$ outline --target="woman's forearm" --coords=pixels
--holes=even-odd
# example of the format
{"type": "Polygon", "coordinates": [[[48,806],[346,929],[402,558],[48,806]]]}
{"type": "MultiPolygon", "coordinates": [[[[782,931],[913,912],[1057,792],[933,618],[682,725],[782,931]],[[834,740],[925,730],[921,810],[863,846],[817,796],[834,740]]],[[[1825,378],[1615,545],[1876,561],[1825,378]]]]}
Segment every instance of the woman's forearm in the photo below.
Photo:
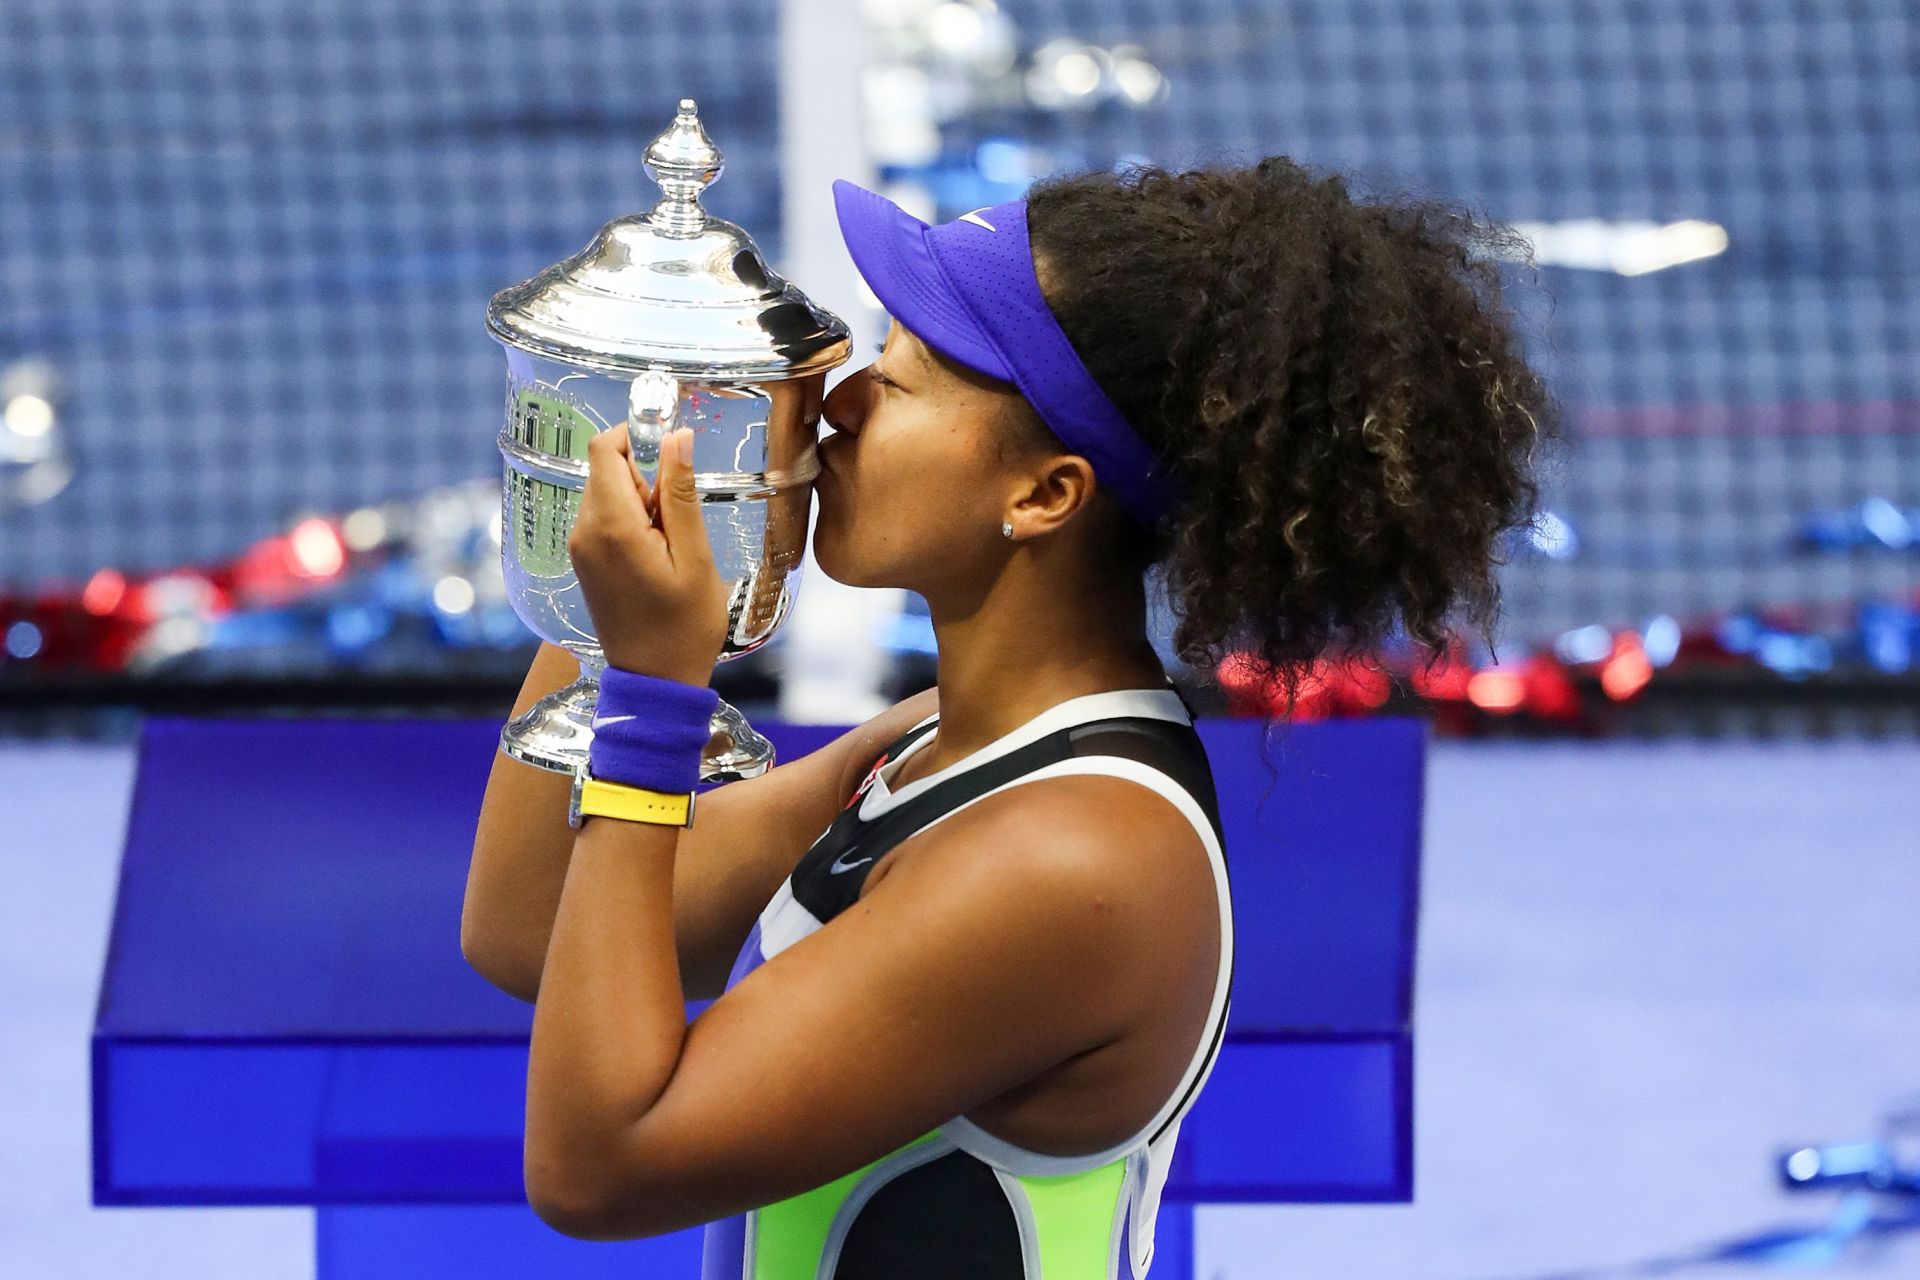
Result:
{"type": "MultiPolygon", "coordinates": [[[[570,780],[566,775],[529,766],[496,752],[477,825],[462,913],[461,946],[468,963],[495,985],[524,1000],[534,1001],[563,887],[575,832],[566,821],[570,780]]],[[[576,660],[562,648],[543,644],[531,665],[512,712],[517,717],[541,697],[571,682],[580,673],[576,660]]]]}
{"type": "Polygon", "coordinates": [[[533,1022],[528,1075],[524,1174],[530,1198],[543,1217],[557,1223],[593,1221],[617,1193],[628,1158],[627,1137],[660,1096],[679,1061],[686,1025],[675,939],[672,895],[679,828],[593,817],[581,829],[568,870],[533,1022]]]}

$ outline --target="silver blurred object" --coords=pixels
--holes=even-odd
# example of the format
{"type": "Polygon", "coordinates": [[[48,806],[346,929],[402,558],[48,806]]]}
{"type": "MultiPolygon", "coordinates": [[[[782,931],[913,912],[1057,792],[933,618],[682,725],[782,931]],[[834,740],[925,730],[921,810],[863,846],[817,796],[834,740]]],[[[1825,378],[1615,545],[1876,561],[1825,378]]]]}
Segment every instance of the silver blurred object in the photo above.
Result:
{"type": "MultiPolygon", "coordinates": [[[[851,355],[849,327],[769,269],[747,233],[701,208],[700,195],[723,171],[723,158],[698,121],[694,100],[682,98],[676,119],[646,152],[646,168],[664,193],[650,212],[615,219],[580,253],[492,297],[487,328],[505,348],[508,365],[506,421],[498,441],[504,460],[502,563],[508,595],[517,613],[538,636],[575,654],[582,676],[504,727],[501,747],[514,759],[568,773],[585,765],[600,674],[605,664],[565,545],[585,486],[588,441],[600,430],[627,430],[636,470],[653,481],[663,436],[680,426],[693,427],[696,486],[719,574],[732,585],[723,661],[751,652],[768,640],[789,611],[803,555],[826,373],[851,355]]],[[[772,746],[723,700],[716,710],[700,777],[708,783],[757,776],[773,764],[772,746]]]]}
{"type": "Polygon", "coordinates": [[[62,443],[59,418],[61,390],[57,374],[49,362],[27,358],[0,369],[0,511],[33,507],[58,495],[73,479],[73,466],[62,443]]]}

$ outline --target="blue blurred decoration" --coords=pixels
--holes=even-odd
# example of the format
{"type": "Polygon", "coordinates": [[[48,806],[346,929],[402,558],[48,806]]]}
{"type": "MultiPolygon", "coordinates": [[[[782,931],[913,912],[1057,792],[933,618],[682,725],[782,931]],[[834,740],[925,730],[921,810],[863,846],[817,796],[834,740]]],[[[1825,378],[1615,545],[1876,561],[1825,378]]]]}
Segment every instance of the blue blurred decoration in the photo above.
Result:
{"type": "Polygon", "coordinates": [[[1613,635],[1610,630],[1596,623],[1564,632],[1554,643],[1554,654],[1564,663],[1571,665],[1598,663],[1609,656],[1613,648],[1613,635]]]}
{"type": "Polygon", "coordinates": [[[1716,637],[1724,650],[1734,655],[1745,655],[1783,676],[1795,678],[1831,669],[1835,645],[1827,636],[1805,632],[1766,622],[1750,612],[1735,612],[1722,617],[1716,629],[1716,637]]]}
{"type": "Polygon", "coordinates": [[[1662,614],[1649,619],[1641,629],[1642,645],[1650,664],[1656,668],[1666,667],[1677,655],[1684,635],[1679,621],[1670,615],[1662,614]]]}
{"type": "Polygon", "coordinates": [[[1887,602],[1867,602],[1860,607],[1858,615],[1859,638],[1865,661],[1873,667],[1891,674],[1905,673],[1914,669],[1916,649],[1920,649],[1920,610],[1887,602]]]}
{"type": "Polygon", "coordinates": [[[1833,646],[1827,638],[1817,635],[1803,635],[1772,629],[1763,629],[1755,638],[1753,653],[1763,665],[1784,676],[1797,678],[1830,670],[1833,664],[1833,646]]]}
{"type": "Polygon", "coordinates": [[[1760,620],[1750,613],[1734,612],[1722,618],[1716,630],[1717,639],[1725,650],[1734,654],[1751,654],[1755,649],[1762,631],[1760,620]]]}
{"type": "Polygon", "coordinates": [[[214,620],[208,629],[205,647],[211,650],[255,650],[293,645],[324,625],[325,610],[307,607],[264,609],[231,614],[214,620]]]}
{"type": "Polygon", "coordinates": [[[34,622],[18,620],[5,627],[2,643],[7,656],[16,660],[25,661],[35,657],[41,650],[44,640],[43,632],[34,622]]]}
{"type": "Polygon", "coordinates": [[[360,653],[389,633],[394,621],[392,613],[370,602],[348,604],[331,611],[327,618],[327,640],[333,651],[345,655],[360,653]]]}
{"type": "Polygon", "coordinates": [[[1815,513],[1802,522],[1798,535],[1799,541],[1809,548],[1825,552],[1843,552],[1859,550],[1885,550],[1900,551],[1920,549],[1920,507],[1904,509],[1884,497],[1872,497],[1840,510],[1815,513]]]}

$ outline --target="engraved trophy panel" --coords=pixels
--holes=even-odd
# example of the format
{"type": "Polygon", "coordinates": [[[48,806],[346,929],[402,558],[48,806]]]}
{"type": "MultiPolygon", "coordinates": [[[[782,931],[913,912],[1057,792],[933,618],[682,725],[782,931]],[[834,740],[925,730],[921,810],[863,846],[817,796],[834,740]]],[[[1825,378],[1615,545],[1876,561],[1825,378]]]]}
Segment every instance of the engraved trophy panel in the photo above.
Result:
{"type": "MultiPolygon", "coordinates": [[[[487,323],[508,357],[504,419],[498,441],[503,459],[503,572],[518,616],[542,639],[570,650],[581,662],[581,679],[542,700],[503,731],[502,747],[511,757],[552,769],[578,772],[585,764],[598,676],[604,661],[566,549],[587,475],[587,444],[601,430],[627,430],[636,470],[652,482],[664,435],[682,425],[693,428],[695,484],[718,572],[731,588],[723,661],[752,652],[770,639],[790,610],[802,563],[826,373],[851,354],[847,327],[766,267],[744,231],[703,211],[698,194],[723,168],[689,101],[683,100],[677,120],[649,149],[647,166],[666,194],[650,213],[616,219],[581,253],[494,297],[487,323]]],[[[716,711],[701,780],[710,782],[757,775],[772,765],[772,747],[724,700],[716,711]]]]}

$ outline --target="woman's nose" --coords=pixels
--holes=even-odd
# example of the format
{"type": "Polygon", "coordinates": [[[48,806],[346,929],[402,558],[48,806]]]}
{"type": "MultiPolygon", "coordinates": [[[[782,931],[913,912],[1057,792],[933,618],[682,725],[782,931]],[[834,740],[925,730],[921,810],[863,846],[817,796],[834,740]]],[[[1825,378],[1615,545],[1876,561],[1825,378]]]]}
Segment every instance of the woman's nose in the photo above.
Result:
{"type": "Polygon", "coordinates": [[[870,405],[871,387],[866,368],[862,368],[842,380],[825,398],[822,405],[822,418],[837,431],[858,432],[870,405]]]}

